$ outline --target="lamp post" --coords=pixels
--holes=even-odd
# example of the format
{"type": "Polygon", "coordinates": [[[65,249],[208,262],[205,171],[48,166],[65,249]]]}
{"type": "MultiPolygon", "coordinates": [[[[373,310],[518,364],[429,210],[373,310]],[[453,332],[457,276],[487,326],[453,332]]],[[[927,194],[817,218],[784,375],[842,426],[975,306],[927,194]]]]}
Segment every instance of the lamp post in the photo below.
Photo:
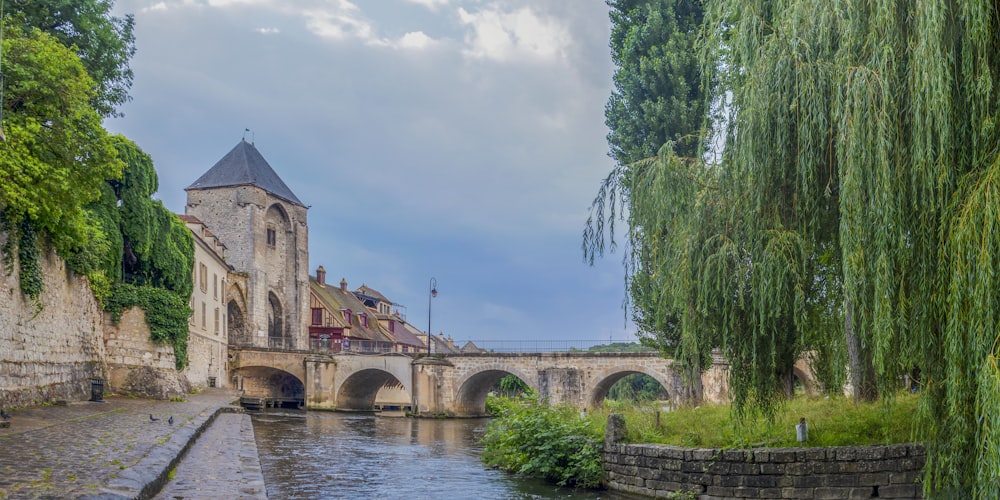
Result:
{"type": "Polygon", "coordinates": [[[427,328],[428,342],[427,351],[429,356],[431,353],[431,344],[432,340],[431,325],[431,309],[432,299],[437,296],[437,291],[436,287],[437,283],[436,278],[431,277],[429,284],[428,311],[428,330],[427,328]]]}

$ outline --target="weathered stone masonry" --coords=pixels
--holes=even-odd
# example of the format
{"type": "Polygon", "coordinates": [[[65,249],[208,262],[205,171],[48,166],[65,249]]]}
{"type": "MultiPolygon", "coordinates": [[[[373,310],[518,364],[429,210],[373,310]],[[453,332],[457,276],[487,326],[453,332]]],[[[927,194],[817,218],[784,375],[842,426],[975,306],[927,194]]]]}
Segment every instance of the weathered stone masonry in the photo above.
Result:
{"type": "Polygon", "coordinates": [[[922,446],[911,444],[859,447],[802,448],[766,448],[746,450],[690,449],[663,445],[618,444],[607,442],[603,455],[609,488],[636,494],[660,497],[683,491],[693,492],[702,500],[729,498],[830,499],[889,498],[921,498],[921,486],[917,482],[925,460],[925,451],[922,446]]]}

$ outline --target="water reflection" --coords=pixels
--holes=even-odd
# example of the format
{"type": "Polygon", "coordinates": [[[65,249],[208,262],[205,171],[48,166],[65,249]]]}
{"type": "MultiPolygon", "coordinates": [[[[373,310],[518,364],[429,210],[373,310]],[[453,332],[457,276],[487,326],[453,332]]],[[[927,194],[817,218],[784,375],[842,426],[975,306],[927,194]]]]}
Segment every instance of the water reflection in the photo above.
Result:
{"type": "Polygon", "coordinates": [[[499,471],[484,468],[479,459],[480,441],[487,419],[435,420],[381,417],[354,414],[284,410],[252,413],[255,433],[269,497],[274,498],[440,498],[505,498],[546,499],[550,498],[615,499],[634,498],[612,493],[562,489],[539,481],[522,479],[499,471]]]}

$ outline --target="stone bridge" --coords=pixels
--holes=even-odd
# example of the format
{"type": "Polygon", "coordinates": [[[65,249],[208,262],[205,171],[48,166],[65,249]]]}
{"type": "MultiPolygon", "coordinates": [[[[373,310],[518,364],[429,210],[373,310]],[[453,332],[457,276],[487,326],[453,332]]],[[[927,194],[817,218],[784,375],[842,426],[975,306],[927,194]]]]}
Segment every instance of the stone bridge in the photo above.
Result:
{"type": "MultiPolygon", "coordinates": [[[[674,400],[681,392],[681,381],[670,360],[653,353],[602,353],[580,352],[532,353],[475,353],[413,358],[400,354],[319,354],[312,352],[245,348],[230,350],[230,371],[235,386],[242,389],[247,396],[267,398],[275,402],[302,404],[309,408],[354,411],[371,411],[386,402],[425,415],[441,415],[467,417],[485,415],[486,396],[500,379],[509,374],[517,376],[543,398],[553,403],[567,403],[582,408],[601,405],[613,383],[630,374],[641,373],[654,377],[674,400]]],[[[727,401],[726,373],[728,368],[720,359],[702,375],[703,399],[712,402],[727,401]]],[[[794,371],[807,390],[811,390],[813,378],[803,362],[794,371]]]]}

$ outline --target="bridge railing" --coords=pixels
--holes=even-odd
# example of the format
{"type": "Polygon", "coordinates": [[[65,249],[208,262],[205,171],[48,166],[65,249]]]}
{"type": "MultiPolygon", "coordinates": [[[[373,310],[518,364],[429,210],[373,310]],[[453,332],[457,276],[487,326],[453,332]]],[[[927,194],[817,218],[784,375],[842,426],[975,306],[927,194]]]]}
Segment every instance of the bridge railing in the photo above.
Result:
{"type": "Polygon", "coordinates": [[[463,351],[463,347],[472,344],[482,352],[509,353],[571,352],[656,352],[655,348],[642,345],[635,341],[582,340],[471,340],[469,341],[454,341],[455,348],[454,352],[476,352],[469,350],[463,351]]]}
{"type": "Polygon", "coordinates": [[[369,354],[394,352],[394,344],[387,342],[360,340],[321,339],[311,339],[309,343],[309,350],[334,353],[348,352],[369,354]]]}

